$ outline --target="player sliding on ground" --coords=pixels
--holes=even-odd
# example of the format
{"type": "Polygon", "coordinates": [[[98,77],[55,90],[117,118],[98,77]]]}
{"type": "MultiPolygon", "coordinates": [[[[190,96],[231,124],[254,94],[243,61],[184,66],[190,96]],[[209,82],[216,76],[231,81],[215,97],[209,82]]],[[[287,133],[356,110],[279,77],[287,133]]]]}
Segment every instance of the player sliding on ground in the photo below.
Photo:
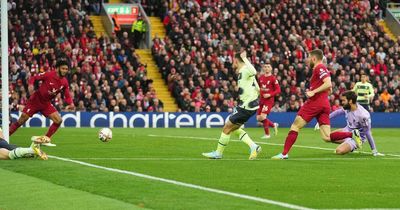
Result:
{"type": "Polygon", "coordinates": [[[330,112],[330,105],[328,97],[331,87],[331,82],[330,73],[323,63],[323,51],[317,49],[310,52],[307,61],[310,68],[313,69],[310,85],[310,90],[306,92],[308,98],[297,114],[296,118],[291,127],[285,142],[283,152],[277,155],[272,157],[272,159],[288,159],[288,153],[298,137],[299,130],[309,123],[315,117],[320,126],[321,136],[323,140],[328,142],[335,141],[347,138],[353,138],[358,142],[357,144],[361,145],[361,140],[359,132],[356,128],[353,132],[337,132],[331,133],[329,116],[330,112]]]}
{"type": "Polygon", "coordinates": [[[48,140],[47,139],[46,137],[37,137],[30,147],[27,148],[19,147],[15,145],[10,144],[5,140],[1,129],[0,130],[0,160],[11,160],[21,158],[28,158],[37,156],[43,160],[47,160],[48,158],[46,154],[40,148],[40,144],[44,143],[48,140]]]}
{"type": "Polygon", "coordinates": [[[259,108],[257,111],[257,120],[263,124],[265,135],[260,138],[265,139],[271,138],[270,137],[269,127],[274,128],[274,134],[277,135],[278,131],[278,123],[273,122],[267,118],[275,102],[275,95],[279,94],[281,91],[278,81],[272,73],[272,66],[269,64],[264,64],[262,67],[262,73],[258,80],[260,88],[260,101],[259,108]]]}
{"type": "MultiPolygon", "coordinates": [[[[332,133],[339,132],[349,132],[358,129],[360,132],[361,139],[363,144],[367,139],[374,156],[384,156],[384,154],[379,153],[376,148],[374,139],[371,133],[371,120],[369,112],[362,106],[360,104],[356,103],[357,99],[357,94],[352,91],[347,91],[342,93],[340,97],[342,108],[335,111],[330,114],[330,118],[333,118],[337,116],[345,115],[347,120],[347,126],[341,129],[336,130],[332,133]]],[[[333,141],[332,143],[339,143],[340,145],[336,148],[335,153],[339,155],[343,155],[362,147],[356,141],[351,138],[345,138],[345,139],[333,141]]],[[[315,127],[317,129],[319,128],[318,123],[315,127]]]]}
{"type": "MultiPolygon", "coordinates": [[[[69,104],[65,109],[70,109],[74,107],[72,99],[69,92],[69,85],[68,81],[65,77],[69,71],[69,63],[65,60],[59,60],[56,64],[56,71],[48,72],[31,77],[29,81],[29,91],[34,93],[30,97],[19,119],[10,126],[10,130],[9,134],[10,136],[22,125],[31,117],[36,113],[41,112],[45,117],[50,118],[53,122],[46,134],[47,137],[51,138],[54,133],[55,133],[62,123],[62,119],[59,113],[56,109],[51,102],[60,92],[64,95],[65,102],[69,104]],[[36,80],[42,81],[42,83],[39,88],[39,89],[33,92],[33,85],[36,80]]],[[[42,145],[51,146],[56,146],[50,142],[42,145]]]]}
{"type": "Polygon", "coordinates": [[[240,54],[235,54],[233,66],[236,70],[238,74],[239,95],[240,101],[239,99],[238,105],[233,113],[225,124],[219,139],[216,151],[211,152],[207,153],[202,153],[203,156],[213,159],[221,159],[223,155],[223,151],[228,144],[230,140],[232,134],[236,136],[250,147],[250,154],[249,159],[251,160],[256,159],[258,155],[261,151],[261,147],[253,142],[249,136],[244,130],[240,128],[249,118],[255,114],[257,109],[259,108],[258,104],[259,100],[259,87],[255,77],[257,73],[254,67],[246,57],[246,52],[244,51],[240,54]]]}

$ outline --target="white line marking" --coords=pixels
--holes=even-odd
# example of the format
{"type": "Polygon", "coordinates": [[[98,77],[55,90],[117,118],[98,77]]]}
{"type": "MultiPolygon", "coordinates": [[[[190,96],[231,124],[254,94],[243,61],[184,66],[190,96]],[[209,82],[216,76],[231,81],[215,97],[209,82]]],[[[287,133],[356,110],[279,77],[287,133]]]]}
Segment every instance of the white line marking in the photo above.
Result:
{"type": "Polygon", "coordinates": [[[148,175],[135,172],[118,169],[101,166],[93,164],[75,160],[54,156],[48,156],[52,158],[67,162],[70,162],[90,167],[104,170],[118,173],[130,175],[147,179],[152,180],[163,182],[175,185],[180,186],[191,188],[214,193],[221,194],[248,200],[255,201],[263,203],[270,204],[287,208],[292,209],[307,210],[311,210],[311,208],[300,206],[282,202],[267,199],[248,195],[231,192],[210,188],[192,184],[182,182],[163,178],[148,175]]]}
{"type": "MultiPolygon", "coordinates": [[[[79,158],[69,157],[69,159],[80,160],[113,160],[117,161],[124,160],[130,161],[128,160],[137,161],[250,161],[247,159],[227,159],[225,158],[216,160],[204,158],[179,158],[157,157],[153,158],[141,157],[130,157],[132,158],[127,157],[105,158],[79,158]]],[[[395,157],[389,158],[384,157],[378,158],[371,157],[351,158],[345,158],[340,157],[336,158],[301,158],[289,159],[286,161],[329,161],[340,160],[338,161],[347,160],[368,160],[375,159],[396,160],[400,160],[400,158],[395,157]]],[[[267,159],[259,159],[255,161],[275,161],[277,160],[267,159]]]]}
{"type": "MultiPolygon", "coordinates": [[[[214,141],[218,141],[217,140],[216,138],[198,137],[186,136],[181,136],[163,135],[156,135],[150,134],[147,136],[152,137],[161,137],[172,138],[191,139],[214,141]]],[[[326,148],[309,146],[297,145],[293,145],[293,147],[303,148],[310,149],[323,150],[332,151],[335,149],[333,148],[326,148]]],[[[273,143],[261,142],[255,141],[255,143],[260,144],[270,145],[275,146],[283,146],[284,144],[273,143]]],[[[371,152],[355,151],[353,153],[372,154],[371,152]]],[[[386,156],[399,157],[400,157],[400,155],[392,154],[385,154],[386,156]]],[[[240,142],[240,140],[230,140],[236,142],[240,142]]]]}

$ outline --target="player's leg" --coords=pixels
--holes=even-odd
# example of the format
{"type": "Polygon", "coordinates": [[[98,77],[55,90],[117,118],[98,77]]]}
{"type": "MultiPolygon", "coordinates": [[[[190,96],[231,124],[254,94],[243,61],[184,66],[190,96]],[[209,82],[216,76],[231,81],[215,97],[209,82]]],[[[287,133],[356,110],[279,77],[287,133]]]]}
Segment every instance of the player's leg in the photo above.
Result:
{"type": "Polygon", "coordinates": [[[31,117],[36,113],[37,113],[40,108],[41,101],[40,100],[36,95],[37,94],[33,94],[29,99],[27,102],[26,106],[25,106],[19,119],[15,122],[11,124],[9,131],[9,136],[10,136],[22,125],[31,117]]]}
{"type": "Polygon", "coordinates": [[[357,148],[357,147],[354,141],[350,138],[346,138],[343,143],[342,143],[336,148],[335,153],[339,155],[343,155],[349,153],[357,148]]]}
{"type": "Polygon", "coordinates": [[[331,134],[331,129],[330,125],[321,125],[320,123],[320,128],[321,138],[326,142],[330,142],[331,140],[330,136],[331,134]]]}
{"type": "Polygon", "coordinates": [[[256,159],[258,155],[261,151],[262,150],[261,146],[257,145],[251,138],[247,133],[246,131],[239,127],[239,128],[233,131],[232,134],[236,135],[239,139],[241,141],[245,143],[249,146],[250,150],[250,154],[249,159],[251,160],[256,159]]]}
{"type": "Polygon", "coordinates": [[[39,145],[33,143],[31,146],[31,147],[26,148],[20,147],[18,147],[14,149],[9,151],[8,155],[11,160],[20,158],[31,157],[35,156],[35,155],[44,160],[47,160],[48,158],[47,154],[42,151],[39,146],[39,145]]]}
{"type": "Polygon", "coordinates": [[[291,126],[290,130],[286,139],[283,152],[283,155],[286,155],[289,151],[297,139],[298,133],[300,129],[307,125],[307,120],[305,119],[303,119],[303,117],[299,115],[297,115],[295,119],[295,120],[291,126]]]}
{"type": "Polygon", "coordinates": [[[272,121],[268,118],[269,115],[271,111],[271,106],[272,108],[274,104],[273,103],[271,104],[269,103],[265,106],[267,106],[267,109],[263,111],[266,115],[264,122],[264,126],[270,127],[274,129],[274,135],[277,135],[278,133],[278,128],[279,124],[272,121]]]}
{"type": "Polygon", "coordinates": [[[57,110],[51,105],[44,111],[42,111],[43,114],[52,120],[53,123],[51,125],[47,133],[46,134],[47,137],[51,138],[53,134],[57,131],[60,126],[62,122],[62,120],[61,116],[57,110]]]}
{"type": "Polygon", "coordinates": [[[249,118],[253,116],[256,112],[256,110],[248,110],[238,107],[237,109],[237,113],[231,116],[229,120],[234,124],[238,125],[240,126],[232,130],[232,134],[236,135],[239,139],[241,141],[245,143],[249,146],[250,150],[250,154],[249,159],[251,160],[256,159],[258,155],[261,151],[261,147],[255,143],[247,133],[247,132],[240,128],[244,123],[248,121],[249,118]]]}
{"type": "Polygon", "coordinates": [[[283,152],[279,154],[272,157],[272,159],[288,159],[288,153],[293,145],[297,139],[299,130],[304,127],[307,123],[307,122],[302,116],[298,115],[297,115],[294,121],[286,138],[284,146],[283,152]]]}
{"type": "Polygon", "coordinates": [[[203,156],[214,159],[218,159],[222,158],[225,147],[227,146],[230,140],[231,135],[232,131],[237,129],[241,126],[236,124],[235,124],[228,120],[225,124],[220,135],[220,137],[218,141],[217,149],[215,151],[206,153],[202,153],[203,156]]]}
{"type": "MultiPolygon", "coordinates": [[[[22,125],[34,114],[29,113],[28,115],[25,111],[24,113],[25,110],[25,108],[21,115],[19,119],[15,122],[11,124],[9,131],[9,136],[10,136],[22,125]]],[[[26,111],[28,111],[27,109],[26,111]]]]}
{"type": "Polygon", "coordinates": [[[1,138],[0,139],[0,148],[3,148],[8,150],[12,150],[16,148],[17,148],[17,146],[12,144],[10,144],[5,140],[1,138]]]}
{"type": "Polygon", "coordinates": [[[222,130],[218,143],[217,149],[216,151],[220,154],[222,155],[225,147],[227,146],[230,140],[232,132],[237,129],[240,128],[241,125],[235,124],[228,120],[225,124],[222,130]]]}
{"type": "Polygon", "coordinates": [[[238,136],[240,140],[247,144],[251,150],[250,159],[255,159],[260,151],[261,151],[261,147],[254,143],[252,140],[244,130],[240,128],[249,118],[255,114],[255,110],[247,110],[237,107],[234,113],[230,117],[224,126],[216,151],[208,153],[203,153],[203,157],[204,156],[217,159],[222,158],[222,153],[230,139],[230,135],[233,133],[234,135],[238,136]]]}
{"type": "Polygon", "coordinates": [[[7,160],[11,159],[9,157],[9,150],[2,148],[0,148],[0,160],[7,160]]]}
{"type": "Polygon", "coordinates": [[[263,125],[264,131],[264,135],[260,138],[264,139],[266,139],[270,138],[269,126],[268,121],[266,115],[266,114],[261,112],[261,113],[256,116],[257,121],[261,123],[263,125]]]}
{"type": "MultiPolygon", "coordinates": [[[[341,140],[329,141],[336,144],[340,144],[344,142],[346,140],[344,139],[341,140]]],[[[332,130],[330,135],[331,137],[332,133],[338,132],[342,132],[344,130],[342,129],[337,129],[333,131],[332,130]]]]}

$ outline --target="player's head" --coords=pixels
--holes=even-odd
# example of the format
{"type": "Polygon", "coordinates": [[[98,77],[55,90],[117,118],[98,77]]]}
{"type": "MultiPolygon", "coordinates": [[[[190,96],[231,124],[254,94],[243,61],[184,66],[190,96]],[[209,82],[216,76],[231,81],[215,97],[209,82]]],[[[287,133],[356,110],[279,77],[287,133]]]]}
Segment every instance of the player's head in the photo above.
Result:
{"type": "Polygon", "coordinates": [[[243,59],[241,58],[240,53],[236,53],[234,57],[233,63],[233,67],[235,68],[239,68],[240,65],[244,63],[243,59]]]}
{"type": "Polygon", "coordinates": [[[69,64],[67,60],[61,59],[57,61],[56,66],[57,71],[60,77],[65,77],[67,74],[69,70],[69,64]]]}
{"type": "Polygon", "coordinates": [[[266,74],[270,74],[272,71],[272,66],[268,63],[264,64],[262,66],[262,71],[266,74]]]}
{"type": "Polygon", "coordinates": [[[309,54],[308,62],[310,66],[311,69],[313,69],[315,65],[322,62],[324,56],[322,50],[318,49],[317,49],[310,51],[309,54]]]}
{"type": "Polygon", "coordinates": [[[353,91],[346,91],[342,93],[340,97],[342,107],[346,110],[350,110],[352,105],[355,105],[357,100],[357,94],[353,91]]]}
{"type": "Polygon", "coordinates": [[[368,81],[368,76],[366,74],[362,74],[361,77],[361,82],[365,83],[366,82],[368,81]]]}

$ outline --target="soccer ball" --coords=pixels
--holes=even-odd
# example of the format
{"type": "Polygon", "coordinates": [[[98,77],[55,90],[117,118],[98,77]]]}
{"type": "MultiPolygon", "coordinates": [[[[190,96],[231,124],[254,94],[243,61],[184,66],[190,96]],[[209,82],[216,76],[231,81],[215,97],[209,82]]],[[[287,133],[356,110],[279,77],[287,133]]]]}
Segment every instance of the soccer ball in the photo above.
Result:
{"type": "Polygon", "coordinates": [[[100,129],[98,136],[99,140],[103,141],[101,142],[106,142],[111,140],[112,138],[112,133],[111,129],[107,128],[104,128],[100,129]]]}

